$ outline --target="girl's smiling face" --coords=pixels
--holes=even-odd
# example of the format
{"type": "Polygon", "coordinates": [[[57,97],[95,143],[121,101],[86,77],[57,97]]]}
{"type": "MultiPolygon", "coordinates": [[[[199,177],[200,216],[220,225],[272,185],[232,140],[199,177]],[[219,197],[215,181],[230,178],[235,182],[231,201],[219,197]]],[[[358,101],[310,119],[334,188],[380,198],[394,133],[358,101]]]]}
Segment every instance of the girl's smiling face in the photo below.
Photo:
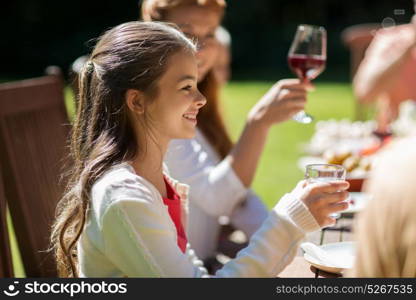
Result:
{"type": "Polygon", "coordinates": [[[160,139],[182,139],[194,137],[196,132],[197,118],[196,117],[200,108],[205,105],[206,101],[205,97],[198,91],[197,86],[198,71],[197,62],[194,54],[188,51],[182,50],[172,55],[168,60],[166,70],[159,80],[157,86],[157,95],[146,108],[151,124],[153,133],[160,139]]]}

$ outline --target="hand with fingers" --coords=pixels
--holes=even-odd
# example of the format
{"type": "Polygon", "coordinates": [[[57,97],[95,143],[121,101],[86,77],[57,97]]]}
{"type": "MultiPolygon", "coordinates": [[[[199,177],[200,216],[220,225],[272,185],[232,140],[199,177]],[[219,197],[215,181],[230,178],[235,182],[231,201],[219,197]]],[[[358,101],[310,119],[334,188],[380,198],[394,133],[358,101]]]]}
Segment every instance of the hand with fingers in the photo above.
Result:
{"type": "Polygon", "coordinates": [[[302,82],[298,79],[283,79],[274,84],[270,89],[255,105],[251,110],[248,117],[249,121],[254,121],[259,122],[267,127],[269,127],[275,124],[283,122],[289,119],[298,112],[305,108],[307,92],[314,89],[313,85],[309,82],[302,82]]]}
{"type": "Polygon", "coordinates": [[[292,192],[305,204],[318,223],[322,227],[328,227],[334,225],[337,220],[329,215],[340,212],[347,209],[349,204],[345,201],[350,194],[346,191],[349,187],[349,183],[345,181],[319,182],[315,183],[308,183],[304,180],[301,180],[292,192]]]}

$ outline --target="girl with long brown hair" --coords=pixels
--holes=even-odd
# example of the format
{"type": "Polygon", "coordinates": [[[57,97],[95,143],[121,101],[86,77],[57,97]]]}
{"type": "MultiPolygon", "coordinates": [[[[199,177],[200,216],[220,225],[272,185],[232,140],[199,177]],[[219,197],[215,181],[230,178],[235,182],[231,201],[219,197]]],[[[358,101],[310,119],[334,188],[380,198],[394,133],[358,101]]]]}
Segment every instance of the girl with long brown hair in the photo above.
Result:
{"type": "MultiPolygon", "coordinates": [[[[176,29],[163,24],[148,22],[130,22],[118,26],[108,31],[100,38],[81,74],[79,102],[71,139],[71,155],[73,163],[66,193],[59,203],[51,238],[60,276],[67,277],[202,277],[208,273],[187,242],[186,221],[188,186],[175,181],[163,168],[163,157],[171,140],[191,138],[195,135],[197,121],[196,117],[206,101],[197,88],[197,63],[195,55],[195,45],[176,29]]],[[[330,213],[345,209],[345,204],[337,202],[345,199],[347,192],[337,192],[348,187],[346,182],[309,185],[300,184],[273,209],[260,228],[253,236],[248,247],[215,274],[220,277],[261,276],[274,276],[284,268],[295,254],[299,243],[306,233],[331,223],[330,213]]]]}
{"type": "Polygon", "coordinates": [[[267,216],[267,210],[261,199],[250,188],[262,152],[270,129],[273,125],[288,120],[297,112],[303,109],[306,102],[306,94],[307,84],[301,84],[299,80],[289,79],[279,81],[265,94],[249,112],[244,129],[236,143],[233,144],[225,126],[219,98],[219,83],[214,74],[214,68],[218,52],[218,44],[214,37],[223,16],[226,4],[224,0],[143,0],[141,6],[141,13],[144,20],[168,21],[177,25],[189,37],[198,43],[198,87],[207,100],[207,104],[200,110],[196,137],[191,140],[175,140],[170,144],[165,161],[172,175],[193,187],[190,193],[190,225],[189,238],[198,255],[204,260],[213,262],[218,251],[233,256],[238,248],[225,248],[219,243],[220,227],[218,220],[219,216],[228,216],[232,227],[242,230],[248,238],[257,230],[267,216]]]}

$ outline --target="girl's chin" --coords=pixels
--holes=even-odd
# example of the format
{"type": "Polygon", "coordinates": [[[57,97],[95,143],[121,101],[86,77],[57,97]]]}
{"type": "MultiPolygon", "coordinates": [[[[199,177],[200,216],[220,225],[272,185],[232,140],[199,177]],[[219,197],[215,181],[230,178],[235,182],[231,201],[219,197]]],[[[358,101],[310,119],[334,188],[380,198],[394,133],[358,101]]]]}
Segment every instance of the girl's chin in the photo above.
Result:
{"type": "Polygon", "coordinates": [[[194,129],[195,130],[190,131],[181,138],[183,139],[190,139],[194,138],[196,134],[196,130],[194,129]]]}
{"type": "Polygon", "coordinates": [[[179,134],[172,138],[175,139],[191,139],[195,137],[196,133],[196,128],[186,128],[188,129],[184,130],[179,134]]]}

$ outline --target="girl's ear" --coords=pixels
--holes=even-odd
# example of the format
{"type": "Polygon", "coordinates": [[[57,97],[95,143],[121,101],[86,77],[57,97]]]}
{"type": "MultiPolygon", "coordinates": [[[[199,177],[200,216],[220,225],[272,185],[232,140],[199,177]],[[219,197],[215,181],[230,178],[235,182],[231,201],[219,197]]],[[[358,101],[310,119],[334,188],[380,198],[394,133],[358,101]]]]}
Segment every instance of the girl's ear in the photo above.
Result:
{"type": "Polygon", "coordinates": [[[143,114],[145,110],[145,105],[144,107],[145,99],[144,95],[141,91],[134,89],[128,89],[126,92],[125,96],[125,100],[128,107],[133,113],[139,114],[143,114]]]}

